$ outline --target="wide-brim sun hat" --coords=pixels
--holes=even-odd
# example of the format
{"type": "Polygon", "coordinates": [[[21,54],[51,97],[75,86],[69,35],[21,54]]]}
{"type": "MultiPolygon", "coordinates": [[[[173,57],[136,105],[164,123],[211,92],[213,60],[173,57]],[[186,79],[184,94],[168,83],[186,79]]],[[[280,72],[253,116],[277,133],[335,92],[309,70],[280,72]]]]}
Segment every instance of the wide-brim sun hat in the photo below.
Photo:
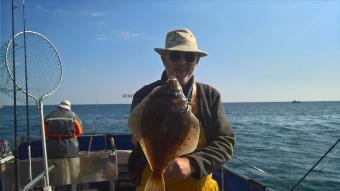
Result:
{"type": "Polygon", "coordinates": [[[64,109],[71,111],[71,102],[67,100],[63,100],[58,106],[64,109]]]}
{"type": "Polygon", "coordinates": [[[154,48],[155,51],[161,55],[168,51],[174,51],[193,52],[198,53],[201,57],[209,55],[208,54],[208,53],[199,49],[198,48],[197,41],[194,35],[189,29],[185,28],[180,28],[182,29],[178,29],[168,32],[166,36],[165,44],[165,48],[154,48]]]}

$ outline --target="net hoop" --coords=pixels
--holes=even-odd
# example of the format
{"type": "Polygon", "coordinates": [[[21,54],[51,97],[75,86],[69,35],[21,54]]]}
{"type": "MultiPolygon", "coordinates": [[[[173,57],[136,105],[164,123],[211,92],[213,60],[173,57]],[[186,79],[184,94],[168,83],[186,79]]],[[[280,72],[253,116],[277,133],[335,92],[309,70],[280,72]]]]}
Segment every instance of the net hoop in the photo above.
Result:
{"type": "MultiPolygon", "coordinates": [[[[60,75],[58,79],[57,85],[52,90],[48,91],[48,93],[44,95],[39,95],[41,96],[31,94],[28,90],[28,92],[23,88],[24,84],[18,84],[18,82],[15,84],[18,89],[23,92],[28,94],[28,95],[36,100],[42,99],[50,95],[56,91],[60,85],[62,80],[63,70],[62,61],[59,53],[57,49],[54,45],[48,38],[41,34],[37,32],[31,31],[23,31],[18,33],[14,36],[14,39],[18,37],[19,35],[23,35],[24,33],[25,32],[27,34],[31,34],[36,35],[42,38],[48,42],[54,50],[57,56],[59,64],[60,64],[60,75]]],[[[12,44],[13,44],[13,39],[12,39],[7,43],[5,57],[5,62],[7,70],[8,73],[12,81],[14,81],[14,78],[11,72],[10,68],[9,57],[11,53],[12,53],[10,49],[12,44]]]]}

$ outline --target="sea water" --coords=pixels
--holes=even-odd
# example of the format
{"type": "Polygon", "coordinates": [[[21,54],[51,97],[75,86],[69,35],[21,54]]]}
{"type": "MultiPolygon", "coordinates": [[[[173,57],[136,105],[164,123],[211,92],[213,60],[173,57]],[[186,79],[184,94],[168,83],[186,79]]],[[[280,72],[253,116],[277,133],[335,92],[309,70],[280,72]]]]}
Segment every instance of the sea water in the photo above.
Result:
{"type": "MultiPolygon", "coordinates": [[[[340,102],[304,102],[298,103],[279,102],[275,103],[225,103],[224,106],[226,115],[236,137],[236,142],[234,154],[235,158],[229,161],[226,165],[239,173],[261,182],[276,190],[288,190],[298,182],[303,176],[340,137],[340,102]],[[249,166],[255,166],[263,171],[258,170],[249,166]]],[[[128,133],[127,122],[131,106],[127,104],[111,104],[109,105],[75,105],[71,108],[76,112],[82,121],[85,133],[128,133]]],[[[333,191],[340,190],[340,142],[306,178],[298,187],[301,191],[308,190],[333,191]]],[[[8,140],[13,144],[13,107],[5,106],[0,111],[0,138],[8,140]]],[[[40,117],[36,106],[29,106],[30,133],[31,139],[38,139],[40,135],[40,117]]],[[[25,107],[19,106],[17,110],[17,123],[20,140],[26,140],[26,116],[25,107]]],[[[55,109],[57,106],[44,106],[45,115],[55,109]]]]}

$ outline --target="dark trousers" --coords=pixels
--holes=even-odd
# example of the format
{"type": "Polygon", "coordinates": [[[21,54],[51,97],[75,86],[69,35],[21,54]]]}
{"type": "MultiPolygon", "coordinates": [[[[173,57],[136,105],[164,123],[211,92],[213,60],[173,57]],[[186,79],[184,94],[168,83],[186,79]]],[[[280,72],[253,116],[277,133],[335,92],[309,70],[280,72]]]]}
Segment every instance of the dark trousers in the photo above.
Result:
{"type": "Polygon", "coordinates": [[[47,152],[48,158],[58,158],[73,157],[78,155],[79,150],[79,146],[78,141],[72,138],[66,139],[60,139],[62,140],[56,139],[52,139],[48,138],[46,142],[47,152]]]}

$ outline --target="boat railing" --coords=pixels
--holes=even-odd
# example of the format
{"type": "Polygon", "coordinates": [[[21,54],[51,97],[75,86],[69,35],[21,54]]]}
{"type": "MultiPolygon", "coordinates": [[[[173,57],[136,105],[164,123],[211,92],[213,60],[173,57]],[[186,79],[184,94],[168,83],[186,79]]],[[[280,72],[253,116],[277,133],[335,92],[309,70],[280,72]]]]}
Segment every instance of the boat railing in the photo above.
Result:
{"type": "MultiPolygon", "coordinates": [[[[131,134],[94,134],[92,135],[83,135],[78,138],[80,149],[79,157],[59,159],[48,163],[52,164],[56,164],[56,167],[51,174],[52,182],[60,184],[80,183],[91,182],[99,186],[104,182],[96,182],[96,180],[106,181],[110,185],[114,179],[116,188],[125,187],[132,188],[134,185],[129,179],[127,168],[127,164],[130,153],[134,146],[131,142],[131,134]],[[54,176],[61,177],[58,173],[67,170],[58,168],[65,165],[67,162],[66,169],[81,169],[76,176],[73,172],[69,175],[77,178],[70,178],[66,180],[58,180],[54,176]],[[108,165],[111,166],[111,170],[115,172],[119,171],[115,178],[103,178],[101,174],[105,173],[99,169],[105,169],[102,164],[103,160],[113,162],[108,165]],[[97,178],[81,179],[81,176],[84,175],[91,165],[88,162],[93,159],[97,165],[92,173],[96,174],[97,178]],[[116,158],[105,158],[101,157],[97,158],[87,152],[94,153],[103,153],[108,157],[114,155],[116,158]],[[90,141],[92,141],[92,145],[89,152],[89,147],[90,141]],[[112,144],[112,139],[114,140],[114,144],[112,144]]],[[[235,190],[254,191],[267,191],[271,189],[256,180],[247,177],[239,173],[235,170],[227,166],[224,166],[213,173],[214,179],[219,183],[220,190],[237,191],[235,190]]],[[[31,141],[32,158],[38,158],[42,156],[42,148],[40,140],[31,141]]],[[[23,161],[27,159],[27,143],[22,143],[19,147],[19,159],[23,161]]]]}
{"type": "MultiPolygon", "coordinates": [[[[45,174],[44,170],[43,172],[42,172],[38,175],[31,181],[25,186],[24,187],[22,191],[26,191],[30,190],[36,185],[44,178],[45,174]]],[[[49,166],[48,171],[50,174],[51,170],[53,170],[55,167],[55,165],[50,165],[52,166],[49,166]]]]}

